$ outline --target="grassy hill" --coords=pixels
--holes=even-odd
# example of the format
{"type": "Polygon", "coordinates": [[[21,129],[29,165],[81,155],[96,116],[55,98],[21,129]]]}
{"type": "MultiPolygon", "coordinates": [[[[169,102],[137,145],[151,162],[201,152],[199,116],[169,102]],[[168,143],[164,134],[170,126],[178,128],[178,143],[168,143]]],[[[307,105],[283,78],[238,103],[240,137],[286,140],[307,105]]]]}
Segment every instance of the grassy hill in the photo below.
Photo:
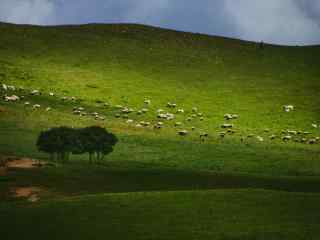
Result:
{"type": "Polygon", "coordinates": [[[1,24],[0,51],[0,82],[27,89],[18,94],[25,95],[25,100],[17,104],[1,102],[1,118],[2,134],[0,150],[8,154],[39,156],[34,146],[34,142],[40,130],[57,125],[81,126],[95,124],[101,124],[110,128],[121,136],[122,143],[111,159],[118,160],[136,160],[140,162],[154,162],[166,165],[216,170],[284,175],[318,175],[320,171],[319,146],[312,146],[291,142],[284,144],[280,138],[285,135],[282,130],[308,131],[313,134],[309,136],[292,136],[298,140],[320,137],[320,129],[314,129],[310,124],[319,123],[320,114],[318,93],[320,88],[320,72],[319,65],[320,47],[284,47],[267,45],[261,50],[258,44],[236,40],[173,31],[139,25],[98,25],[43,27],[1,24]],[[156,109],[161,109],[175,113],[176,109],[167,109],[167,102],[173,102],[185,110],[185,114],[176,114],[174,121],[165,121],[164,129],[155,132],[151,127],[141,129],[134,126],[140,121],[158,122],[156,109]],[[115,105],[127,106],[136,110],[146,107],[143,102],[145,98],[152,100],[148,113],[141,115],[131,113],[128,117],[136,122],[132,124],[126,124],[126,119],[118,119],[114,117],[119,111],[115,105]],[[223,118],[225,113],[238,114],[240,119],[234,121],[236,134],[228,134],[224,140],[220,141],[221,124],[226,122],[223,118]],[[73,106],[84,106],[89,112],[95,111],[106,117],[106,121],[95,121],[88,117],[81,118],[72,114],[73,106]],[[200,117],[194,117],[190,122],[186,119],[191,116],[193,107],[197,107],[204,116],[204,120],[200,122],[200,117]],[[33,111],[23,106],[24,101],[41,104],[41,110],[33,111]],[[199,133],[207,131],[210,137],[203,146],[199,144],[199,133]],[[63,102],[59,99],[64,96],[76,96],[81,102],[63,102]],[[282,105],[291,104],[295,106],[295,111],[288,113],[283,112],[282,105]],[[177,136],[178,129],[190,130],[190,135],[184,138],[177,136]],[[33,89],[39,89],[44,95],[32,98],[29,93],[33,89]],[[263,144],[255,138],[246,138],[250,134],[264,138],[263,144]],[[270,135],[278,135],[279,139],[269,140],[270,135]],[[49,97],[48,92],[57,93],[56,98],[49,97]],[[174,123],[178,121],[182,123],[181,127],[175,128],[174,123]],[[51,112],[43,111],[48,106],[52,108],[51,112]],[[102,107],[104,102],[110,103],[109,107],[102,107]],[[245,139],[245,143],[240,142],[241,137],[245,139]],[[195,131],[191,131],[191,127],[195,127],[195,131]]]}
{"type": "Polygon", "coordinates": [[[320,125],[320,46],[300,47],[285,47],[265,44],[261,49],[257,43],[175,31],[139,25],[126,24],[43,27],[0,23],[0,94],[24,96],[19,102],[0,101],[0,156],[21,156],[48,160],[48,156],[37,151],[35,144],[39,132],[50,127],[63,125],[76,127],[94,125],[104,126],[116,134],[120,140],[113,153],[106,157],[106,162],[99,166],[87,165],[87,156],[72,156],[70,165],[28,170],[10,170],[8,176],[0,176],[0,214],[5,221],[0,230],[0,235],[8,239],[20,239],[26,236],[36,239],[68,239],[72,238],[89,239],[107,237],[114,239],[185,239],[317,239],[319,226],[320,142],[308,145],[308,140],[320,137],[320,128],[314,128],[312,124],[320,125]],[[40,203],[27,204],[23,201],[13,201],[8,195],[13,187],[38,186],[44,189],[40,203]],[[157,117],[159,108],[175,115],[175,120],[162,120],[157,117]],[[81,116],[73,114],[73,107],[83,107],[89,115],[81,116]],[[226,113],[239,115],[238,119],[228,121],[223,118],[226,113]],[[235,124],[232,133],[220,127],[225,123],[235,124]],[[3,91],[1,84],[14,85],[16,90],[3,91]],[[133,108],[134,112],[127,115],[120,112],[123,107],[133,108]],[[294,105],[294,111],[284,113],[283,105],[294,105]],[[208,133],[209,137],[202,143],[199,138],[200,133],[208,133]],[[164,125],[161,130],[152,127],[160,120],[164,125]],[[92,112],[97,112],[104,120],[94,120],[92,112]],[[188,136],[177,135],[179,130],[188,130],[188,136]],[[281,139],[288,134],[293,138],[287,143],[281,139]],[[141,121],[150,122],[150,126],[137,126],[141,121]],[[42,93],[33,97],[30,92],[36,89],[42,93]],[[32,104],[41,104],[40,109],[32,110],[32,104]],[[168,102],[177,104],[177,108],[168,108],[168,102]],[[136,114],[145,107],[146,113],[136,114]],[[145,99],[151,100],[151,104],[144,104],[145,99]],[[183,109],[185,113],[177,113],[177,109],[183,109]],[[127,123],[128,117],[134,123],[127,123]]]}
{"type": "Polygon", "coordinates": [[[319,234],[319,217],[318,205],[320,198],[319,194],[305,194],[243,189],[241,190],[226,190],[140,193],[128,193],[85,196],[41,203],[41,204],[22,207],[15,205],[0,208],[0,214],[5,219],[0,230],[1,236],[7,239],[21,239],[27,236],[31,239],[68,239],[72,238],[83,239],[162,239],[217,239],[222,240],[241,239],[256,240],[271,239],[275,240],[286,239],[295,240],[316,239],[319,234]]]}

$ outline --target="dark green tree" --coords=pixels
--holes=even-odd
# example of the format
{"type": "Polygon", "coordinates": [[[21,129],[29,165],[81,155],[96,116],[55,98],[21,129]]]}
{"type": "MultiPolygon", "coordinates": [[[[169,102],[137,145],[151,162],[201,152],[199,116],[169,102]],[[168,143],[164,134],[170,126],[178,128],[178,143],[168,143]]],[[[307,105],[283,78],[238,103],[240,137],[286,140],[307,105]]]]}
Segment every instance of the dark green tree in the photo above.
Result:
{"type": "Polygon", "coordinates": [[[78,130],[79,143],[77,145],[77,149],[81,150],[77,153],[88,153],[89,155],[89,163],[93,163],[95,157],[98,162],[102,161],[106,155],[112,152],[114,146],[118,141],[117,137],[113,134],[109,132],[104,128],[97,126],[91,126],[93,127],[88,127],[81,129],[78,130]]]}
{"type": "Polygon", "coordinates": [[[42,131],[39,136],[37,142],[37,146],[38,150],[50,154],[52,160],[56,159],[65,162],[69,160],[70,153],[74,151],[77,146],[75,143],[76,141],[76,132],[74,129],[67,127],[58,127],[56,128],[52,128],[46,131],[42,131]]]}

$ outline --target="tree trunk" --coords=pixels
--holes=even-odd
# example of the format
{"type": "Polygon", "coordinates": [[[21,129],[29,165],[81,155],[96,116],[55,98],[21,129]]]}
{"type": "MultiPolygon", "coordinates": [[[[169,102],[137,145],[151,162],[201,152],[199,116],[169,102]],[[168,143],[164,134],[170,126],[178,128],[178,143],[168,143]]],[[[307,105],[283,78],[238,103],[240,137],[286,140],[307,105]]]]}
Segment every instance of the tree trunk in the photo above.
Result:
{"type": "Polygon", "coordinates": [[[89,163],[92,164],[93,158],[93,153],[89,152],[89,163]]]}

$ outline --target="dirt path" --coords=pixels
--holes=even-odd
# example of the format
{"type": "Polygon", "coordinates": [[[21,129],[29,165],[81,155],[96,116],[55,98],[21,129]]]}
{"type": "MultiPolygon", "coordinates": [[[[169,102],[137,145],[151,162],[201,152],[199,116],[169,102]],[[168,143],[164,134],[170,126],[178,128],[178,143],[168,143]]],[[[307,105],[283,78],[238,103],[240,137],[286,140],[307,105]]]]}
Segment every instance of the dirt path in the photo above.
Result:
{"type": "Polygon", "coordinates": [[[18,159],[7,162],[6,166],[8,167],[6,168],[22,168],[27,169],[39,167],[37,165],[37,161],[33,159],[25,158],[21,158],[23,159],[18,159]]]}
{"type": "Polygon", "coordinates": [[[5,167],[0,167],[0,176],[5,176],[7,174],[6,169],[5,167]]]}
{"type": "MultiPolygon", "coordinates": [[[[7,157],[6,158],[2,157],[2,159],[5,159],[5,165],[4,167],[0,167],[0,176],[6,176],[10,173],[10,169],[29,169],[38,168],[39,166],[39,161],[38,161],[34,159],[27,158],[7,157]]],[[[41,188],[34,186],[13,186],[8,188],[8,195],[14,198],[23,198],[31,202],[36,202],[40,200],[40,199],[39,195],[45,190],[41,188]]]]}
{"type": "Polygon", "coordinates": [[[37,187],[17,187],[10,189],[11,195],[16,198],[25,198],[29,201],[32,202],[36,202],[40,200],[40,199],[38,195],[42,190],[41,188],[37,187]]]}

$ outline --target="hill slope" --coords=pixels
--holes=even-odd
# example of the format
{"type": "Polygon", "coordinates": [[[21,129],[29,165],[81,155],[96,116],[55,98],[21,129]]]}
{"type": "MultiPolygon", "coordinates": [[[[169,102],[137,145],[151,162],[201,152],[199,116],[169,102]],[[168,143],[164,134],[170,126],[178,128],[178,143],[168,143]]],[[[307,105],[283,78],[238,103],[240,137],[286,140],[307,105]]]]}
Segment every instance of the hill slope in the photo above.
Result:
{"type": "MultiPolygon", "coordinates": [[[[2,110],[1,116],[2,132],[8,136],[1,140],[1,151],[8,154],[17,154],[39,156],[34,147],[34,140],[40,130],[55,125],[70,125],[77,126],[93,124],[97,122],[88,117],[82,118],[72,115],[72,107],[84,105],[89,112],[97,111],[107,117],[106,121],[98,123],[106,126],[122,136],[122,144],[111,158],[118,160],[135,159],[140,162],[152,162],[177,166],[217,170],[289,175],[314,175],[320,173],[319,156],[319,147],[292,142],[284,144],[280,139],[284,130],[307,131],[312,133],[305,138],[314,138],[320,135],[319,130],[312,127],[312,123],[319,123],[320,111],[318,93],[320,89],[320,47],[285,47],[266,45],[261,49],[256,43],[167,30],[139,25],[98,25],[43,27],[0,24],[0,82],[17,86],[23,86],[26,90],[19,93],[26,96],[25,101],[52,107],[53,111],[49,113],[42,110],[34,111],[24,107],[22,102],[16,104],[1,102],[2,110]],[[165,121],[165,128],[156,132],[152,127],[142,128],[134,127],[140,121],[149,121],[153,124],[158,121],[156,110],[161,108],[167,111],[175,113],[176,109],[167,109],[167,102],[177,103],[177,108],[183,108],[185,113],[176,115],[175,121],[165,121]],[[220,125],[226,122],[222,116],[227,113],[239,114],[239,119],[233,121],[236,133],[228,135],[222,143],[218,134],[222,131],[220,125]],[[128,115],[136,124],[126,124],[126,119],[118,119],[114,117],[119,111],[115,105],[129,106],[137,110],[147,107],[149,111],[141,115],[134,114],[128,115]],[[198,144],[199,133],[207,131],[210,137],[205,145],[198,144]],[[187,121],[192,113],[192,107],[197,107],[204,116],[203,122],[198,115],[187,121]],[[63,102],[59,99],[64,96],[74,96],[82,101],[75,103],[71,101],[63,102]],[[177,130],[187,129],[191,134],[183,140],[177,134],[177,130]],[[288,113],[283,112],[282,105],[291,104],[295,106],[295,111],[288,113]],[[33,98],[28,92],[33,89],[39,89],[44,95],[33,98]],[[252,139],[246,137],[251,134],[263,137],[265,143],[260,143],[256,138],[252,139]],[[59,97],[51,98],[47,95],[51,90],[59,97]],[[151,99],[151,105],[147,106],[143,103],[145,99],[151,99]],[[272,141],[268,139],[272,135],[277,135],[279,139],[272,141]],[[175,129],[173,124],[178,121],[183,125],[175,129]],[[239,142],[244,137],[248,146],[239,142]],[[103,106],[104,101],[110,104],[108,108],[103,106]],[[192,125],[196,130],[192,132],[192,125]]],[[[293,136],[298,142],[305,136],[293,136]]]]}

